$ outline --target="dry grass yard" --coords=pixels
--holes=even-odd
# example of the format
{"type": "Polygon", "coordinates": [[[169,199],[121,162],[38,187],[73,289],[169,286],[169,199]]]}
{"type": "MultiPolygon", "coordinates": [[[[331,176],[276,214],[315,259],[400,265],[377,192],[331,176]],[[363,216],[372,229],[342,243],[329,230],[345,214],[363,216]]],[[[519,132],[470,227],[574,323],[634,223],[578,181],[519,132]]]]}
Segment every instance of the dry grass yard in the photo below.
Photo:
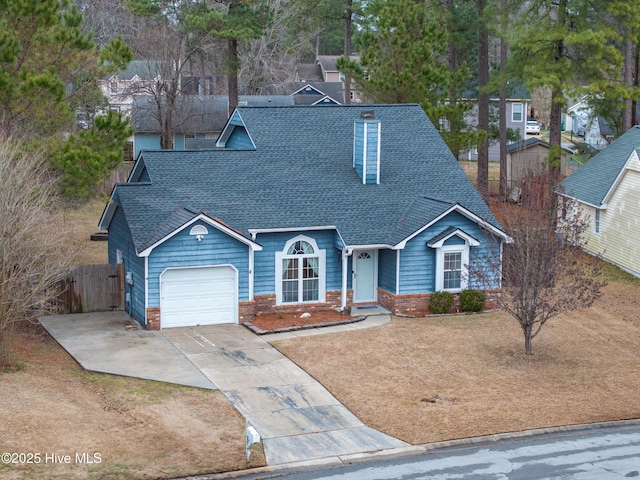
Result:
{"type": "Polygon", "coordinates": [[[277,347],[317,379],[362,420],[368,425],[410,443],[417,444],[546,427],[634,418],[640,418],[640,287],[630,283],[611,283],[595,306],[587,310],[576,311],[551,320],[533,342],[534,356],[525,356],[523,337],[515,320],[503,313],[423,318],[395,318],[383,327],[350,333],[316,336],[278,342],[277,347]]]}
{"type": "Polygon", "coordinates": [[[104,197],[90,200],[88,204],[77,207],[70,206],[65,210],[64,221],[64,225],[61,225],[61,230],[67,237],[69,242],[73,242],[77,246],[76,251],[76,255],[71,264],[75,265],[98,264],[103,264],[107,263],[107,241],[90,241],[91,234],[98,232],[98,224],[108,200],[108,198],[104,197]]]}
{"type": "MultiPolygon", "coordinates": [[[[609,284],[596,306],[552,319],[533,342],[534,356],[524,356],[524,342],[517,322],[504,313],[418,318],[394,318],[385,326],[351,333],[329,334],[278,342],[277,347],[317,379],[367,425],[414,444],[545,427],[634,418],[640,418],[640,282],[620,275],[618,269],[608,268],[609,284]]],[[[14,465],[0,463],[0,479],[81,479],[119,480],[145,478],[167,478],[246,468],[244,453],[244,420],[221,393],[84,371],[41,327],[26,324],[17,335],[14,351],[18,369],[0,373],[0,452],[40,453],[40,464],[14,465]],[[45,454],[71,455],[71,464],[45,462],[45,454]],[[75,453],[99,454],[100,463],[76,462],[75,453]]],[[[106,263],[106,242],[91,242],[88,237],[95,232],[105,202],[97,199],[86,208],[67,211],[67,225],[78,242],[76,263],[106,263]]],[[[264,455],[256,453],[250,466],[263,465],[264,455]]]]}
{"type": "MultiPolygon", "coordinates": [[[[32,464],[14,464],[0,463],[0,477],[4,480],[25,479],[97,479],[104,480],[157,479],[242,469],[246,468],[244,436],[245,420],[219,391],[210,391],[124,377],[86,372],[39,326],[26,324],[18,335],[15,351],[19,368],[16,372],[0,372],[0,390],[3,394],[0,409],[0,453],[40,453],[39,461],[32,457],[32,464]],[[82,456],[85,452],[94,463],[85,462],[82,456]],[[62,463],[65,455],[70,455],[70,463],[62,463]]],[[[250,467],[264,464],[264,455],[255,453],[250,467]]]]}

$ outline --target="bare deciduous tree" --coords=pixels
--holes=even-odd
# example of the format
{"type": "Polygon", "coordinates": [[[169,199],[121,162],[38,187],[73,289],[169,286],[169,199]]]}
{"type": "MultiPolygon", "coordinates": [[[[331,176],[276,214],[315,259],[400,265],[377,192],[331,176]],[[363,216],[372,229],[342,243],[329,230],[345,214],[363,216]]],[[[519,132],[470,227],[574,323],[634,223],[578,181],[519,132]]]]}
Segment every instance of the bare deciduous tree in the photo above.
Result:
{"type": "Polygon", "coordinates": [[[55,185],[46,168],[46,163],[40,156],[22,152],[20,143],[0,133],[0,231],[0,367],[10,366],[12,362],[10,350],[14,330],[17,323],[33,316],[36,311],[41,311],[57,293],[56,285],[62,274],[68,270],[70,247],[60,233],[60,222],[55,207],[55,185]]]}
{"type": "Polygon", "coordinates": [[[519,204],[502,203],[495,206],[493,210],[513,242],[504,246],[504,252],[492,252],[487,259],[488,267],[474,273],[481,279],[481,283],[488,285],[497,278],[502,278],[502,289],[497,298],[498,305],[518,321],[524,335],[526,355],[532,355],[532,341],[539,333],[548,320],[564,312],[591,306],[600,295],[605,283],[597,277],[599,260],[582,252],[585,245],[583,234],[589,223],[587,219],[575,213],[575,209],[568,203],[562,205],[563,210],[558,218],[549,201],[549,173],[529,177],[521,186],[523,203],[519,204]]]}

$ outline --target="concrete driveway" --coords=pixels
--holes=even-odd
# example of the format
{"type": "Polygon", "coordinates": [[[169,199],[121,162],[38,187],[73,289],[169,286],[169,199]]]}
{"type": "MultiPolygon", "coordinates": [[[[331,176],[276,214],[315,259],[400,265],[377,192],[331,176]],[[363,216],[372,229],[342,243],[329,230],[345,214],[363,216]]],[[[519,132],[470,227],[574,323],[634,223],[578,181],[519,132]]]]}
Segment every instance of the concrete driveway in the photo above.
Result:
{"type": "Polygon", "coordinates": [[[123,311],[48,316],[39,318],[40,322],[56,341],[86,370],[185,385],[208,389],[218,388],[194,365],[159,331],[146,331],[123,311]]]}
{"type": "Polygon", "coordinates": [[[259,336],[240,325],[223,325],[177,328],[158,331],[144,331],[123,312],[111,312],[43,317],[39,320],[53,337],[87,370],[123,375],[213,389],[218,388],[262,436],[268,466],[409,447],[406,443],[367,427],[320,384],[269,344],[265,339],[317,334],[323,331],[339,331],[367,328],[385,323],[390,317],[383,315],[373,316],[360,323],[267,336],[259,336]]]}

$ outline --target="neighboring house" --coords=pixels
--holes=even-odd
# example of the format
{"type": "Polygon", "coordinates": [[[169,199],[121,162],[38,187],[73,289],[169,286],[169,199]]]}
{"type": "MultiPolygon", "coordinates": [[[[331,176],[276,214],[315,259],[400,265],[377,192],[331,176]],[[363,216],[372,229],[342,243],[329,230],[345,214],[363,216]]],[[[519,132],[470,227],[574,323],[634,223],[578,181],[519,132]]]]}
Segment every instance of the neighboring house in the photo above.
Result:
{"type": "Polygon", "coordinates": [[[562,195],[577,202],[582,213],[589,217],[590,224],[587,247],[589,252],[602,255],[605,260],[617,265],[636,276],[640,277],[640,221],[640,162],[639,158],[640,142],[640,126],[634,126],[586,163],[579,169],[562,181],[560,185],[562,195]]]}
{"type": "Polygon", "coordinates": [[[335,105],[344,103],[344,97],[342,83],[317,81],[319,82],[299,81],[294,82],[287,82],[283,84],[266,89],[267,93],[273,95],[289,95],[293,97],[295,105],[310,105],[333,104],[335,105]]]}
{"type": "MultiPolygon", "coordinates": [[[[228,96],[210,96],[184,95],[179,97],[172,119],[173,145],[173,150],[215,148],[217,140],[228,119],[228,96]]],[[[161,128],[158,116],[158,109],[155,98],[146,96],[135,96],[132,108],[131,123],[134,128],[133,143],[133,158],[137,158],[140,151],[147,149],[160,149],[160,136],[161,128]]],[[[294,98],[287,95],[274,95],[270,96],[239,96],[239,105],[264,106],[285,106],[294,105],[294,98]]]]}
{"type": "Polygon", "coordinates": [[[614,133],[605,119],[599,115],[594,117],[590,118],[587,124],[584,136],[585,143],[598,150],[602,150],[608,146],[614,138],[614,133]]]}
{"type": "MultiPolygon", "coordinates": [[[[506,125],[508,129],[516,130],[520,132],[520,136],[523,140],[527,138],[525,127],[531,107],[531,99],[529,94],[522,88],[516,87],[507,100],[506,105],[506,125]]],[[[468,102],[473,101],[475,106],[465,114],[465,121],[472,129],[476,129],[478,125],[478,108],[476,100],[466,99],[462,100],[468,102]]],[[[492,122],[497,123],[499,118],[499,97],[490,97],[490,115],[492,122]]],[[[489,151],[489,159],[493,161],[499,160],[500,156],[499,142],[495,140],[490,142],[489,151]]],[[[477,161],[478,157],[478,149],[472,148],[460,154],[460,159],[471,160],[477,161]]]]}
{"type": "Polygon", "coordinates": [[[135,96],[147,94],[151,93],[162,80],[162,72],[163,66],[162,62],[156,61],[139,61],[135,60],[130,62],[127,68],[98,81],[98,86],[111,108],[122,113],[125,116],[130,116],[135,96]]]}
{"type": "MultiPolygon", "coordinates": [[[[322,82],[339,84],[342,91],[341,95],[337,97],[331,92],[324,92],[335,100],[343,99],[339,102],[344,104],[348,94],[352,103],[362,103],[361,95],[357,91],[352,88],[347,92],[344,91],[344,75],[338,69],[336,62],[341,55],[318,55],[314,64],[301,64],[296,66],[296,81],[306,83],[322,82]]],[[[356,62],[360,62],[360,57],[353,54],[350,58],[356,62]]],[[[325,91],[324,87],[319,90],[325,91]]]]}
{"type": "Polygon", "coordinates": [[[583,137],[586,144],[598,150],[602,150],[608,146],[614,138],[614,133],[607,122],[603,117],[594,115],[592,107],[587,102],[587,97],[584,97],[567,109],[566,117],[567,121],[566,129],[576,136],[583,137]]]}
{"type": "Polygon", "coordinates": [[[127,183],[117,185],[99,223],[101,228],[108,231],[110,264],[123,263],[127,278],[127,308],[133,317],[149,328],[244,322],[263,312],[348,309],[353,305],[380,304],[395,313],[426,314],[430,293],[445,290],[456,293],[477,283],[468,275],[468,266],[481,267],[487,255],[501,247],[506,235],[419,105],[340,106],[301,106],[273,108],[239,106],[222,131],[215,151],[142,151],[127,183]]]}
{"type": "MultiPolygon", "coordinates": [[[[526,176],[538,174],[547,169],[550,144],[538,138],[529,138],[524,141],[510,144],[507,147],[507,183],[512,186],[523,180],[526,176]]],[[[570,150],[563,148],[561,158],[560,173],[562,177],[566,176],[575,170],[579,165],[577,162],[571,159],[572,152],[570,150]]]]}
{"type": "Polygon", "coordinates": [[[294,99],[295,105],[324,105],[329,104],[338,105],[343,103],[343,92],[342,85],[338,83],[327,82],[309,83],[302,83],[299,82],[290,84],[290,87],[297,88],[290,94],[294,99]]]}
{"type": "Polygon", "coordinates": [[[317,63],[311,64],[297,64],[295,68],[295,78],[296,82],[307,83],[315,83],[324,82],[324,79],[321,65],[317,63]]]}

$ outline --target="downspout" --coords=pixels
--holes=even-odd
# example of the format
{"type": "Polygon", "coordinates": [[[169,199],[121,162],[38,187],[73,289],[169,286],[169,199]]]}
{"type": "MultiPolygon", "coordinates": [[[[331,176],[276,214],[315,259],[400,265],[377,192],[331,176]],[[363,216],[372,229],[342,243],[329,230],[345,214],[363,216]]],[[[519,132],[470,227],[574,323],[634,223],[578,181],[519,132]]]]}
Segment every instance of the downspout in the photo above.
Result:
{"type": "Polygon", "coordinates": [[[348,257],[351,253],[344,247],[341,252],[342,266],[342,277],[341,300],[341,304],[340,311],[344,312],[347,306],[347,292],[348,270],[348,257]]]}
{"type": "Polygon", "coordinates": [[[400,254],[401,250],[399,249],[397,250],[396,251],[396,277],[395,294],[398,295],[400,294],[400,270],[401,272],[400,265],[400,254]]]}

